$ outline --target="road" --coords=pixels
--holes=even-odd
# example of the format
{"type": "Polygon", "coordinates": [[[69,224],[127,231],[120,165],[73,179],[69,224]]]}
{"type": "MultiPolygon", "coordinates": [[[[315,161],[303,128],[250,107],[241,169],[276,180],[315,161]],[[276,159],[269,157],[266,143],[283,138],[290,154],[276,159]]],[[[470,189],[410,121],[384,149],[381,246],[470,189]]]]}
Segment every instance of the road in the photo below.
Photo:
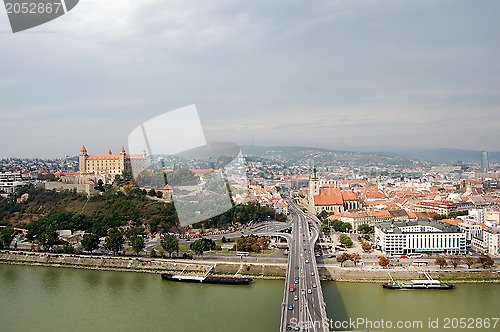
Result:
{"type": "Polygon", "coordinates": [[[309,218],[301,211],[292,204],[289,204],[292,221],[292,233],[286,237],[289,243],[289,254],[282,312],[281,330],[320,331],[329,331],[322,326],[323,319],[327,318],[326,311],[326,307],[318,274],[318,270],[314,250],[314,245],[318,238],[319,233],[316,227],[316,222],[309,218]],[[310,220],[313,227],[308,224],[310,220]],[[293,285],[293,291],[290,289],[293,285]]]}

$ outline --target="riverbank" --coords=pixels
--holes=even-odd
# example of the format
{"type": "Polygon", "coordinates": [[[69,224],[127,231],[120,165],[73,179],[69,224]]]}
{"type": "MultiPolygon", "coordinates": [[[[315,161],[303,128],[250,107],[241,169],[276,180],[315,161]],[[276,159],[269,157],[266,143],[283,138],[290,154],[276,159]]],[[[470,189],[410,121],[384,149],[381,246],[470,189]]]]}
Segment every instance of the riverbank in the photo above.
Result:
{"type": "Polygon", "coordinates": [[[456,269],[431,269],[427,268],[399,269],[395,268],[389,269],[384,269],[380,268],[376,269],[340,268],[336,266],[331,266],[319,265],[318,270],[321,280],[334,280],[338,282],[382,283],[386,283],[389,280],[389,272],[393,278],[400,281],[404,280],[423,279],[423,271],[428,271],[434,279],[442,281],[447,281],[455,283],[475,283],[479,282],[488,283],[500,283],[500,277],[496,270],[474,269],[462,270],[456,269]]]}
{"type": "MultiPolygon", "coordinates": [[[[132,272],[157,274],[164,273],[195,275],[203,275],[213,266],[212,274],[219,275],[250,277],[257,279],[264,279],[283,280],[286,275],[286,265],[279,263],[219,262],[162,259],[126,256],[103,256],[47,253],[39,252],[7,251],[0,251],[0,263],[4,264],[71,268],[78,269],[132,272]]],[[[388,272],[390,272],[394,279],[402,280],[421,279],[423,270],[419,268],[411,269],[372,269],[342,268],[332,265],[320,264],[318,268],[320,279],[324,281],[371,283],[382,283],[388,281],[388,272]]],[[[431,270],[431,274],[435,279],[457,283],[467,282],[472,283],[500,283],[499,273],[494,270],[460,270],[442,269],[440,270],[431,270]]]]}
{"type": "Polygon", "coordinates": [[[204,275],[209,269],[215,265],[212,271],[214,275],[242,276],[260,279],[284,279],[286,272],[286,266],[282,264],[226,262],[205,262],[185,260],[162,259],[126,256],[107,256],[64,254],[34,252],[12,251],[0,251],[0,263],[14,265],[39,266],[93,270],[116,271],[123,271],[154,274],[167,273],[191,275],[204,275]]]}

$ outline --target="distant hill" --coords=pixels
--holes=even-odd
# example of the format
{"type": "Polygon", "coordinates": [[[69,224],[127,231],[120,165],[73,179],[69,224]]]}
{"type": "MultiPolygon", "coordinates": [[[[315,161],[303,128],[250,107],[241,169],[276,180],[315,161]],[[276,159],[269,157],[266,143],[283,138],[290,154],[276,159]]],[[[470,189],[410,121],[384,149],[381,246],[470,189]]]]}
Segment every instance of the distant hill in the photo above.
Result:
{"type": "Polygon", "coordinates": [[[244,155],[261,157],[267,159],[278,159],[284,162],[288,162],[292,163],[297,162],[311,160],[316,156],[316,164],[329,167],[338,163],[353,163],[360,166],[371,164],[384,165],[397,165],[409,167],[415,167],[415,165],[409,158],[387,153],[376,153],[360,152],[333,150],[321,148],[294,146],[271,146],[267,147],[261,146],[242,146],[241,149],[244,155]]]}
{"type": "MultiPolygon", "coordinates": [[[[393,154],[409,158],[414,158],[427,161],[436,162],[455,163],[458,161],[467,162],[480,163],[481,159],[481,151],[471,150],[452,149],[446,148],[440,148],[438,149],[423,149],[417,150],[399,151],[393,152],[393,154]]],[[[500,162],[500,152],[490,152],[489,156],[491,161],[500,162]]]]}
{"type": "MultiPolygon", "coordinates": [[[[294,155],[303,154],[314,151],[323,152],[330,152],[349,156],[356,155],[358,160],[361,156],[363,160],[371,157],[375,159],[386,158],[395,158],[403,160],[411,159],[439,163],[456,163],[457,161],[479,163],[481,159],[481,151],[444,148],[432,149],[414,149],[397,151],[375,152],[362,152],[335,150],[321,148],[297,146],[253,146],[248,145],[240,147],[245,155],[259,156],[263,156],[272,152],[280,151],[285,154],[294,155]]],[[[490,152],[490,161],[500,162],[500,152],[490,152]]]]}

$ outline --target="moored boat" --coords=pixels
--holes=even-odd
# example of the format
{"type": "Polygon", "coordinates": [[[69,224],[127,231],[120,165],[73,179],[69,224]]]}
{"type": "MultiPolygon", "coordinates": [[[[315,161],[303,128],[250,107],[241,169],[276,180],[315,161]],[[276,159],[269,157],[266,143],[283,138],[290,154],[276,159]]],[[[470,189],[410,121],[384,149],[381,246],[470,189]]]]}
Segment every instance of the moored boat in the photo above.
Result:
{"type": "Polygon", "coordinates": [[[395,282],[389,272],[392,283],[386,284],[382,284],[383,288],[390,289],[431,289],[440,290],[451,289],[455,288],[455,285],[450,283],[443,283],[437,280],[433,280],[427,272],[423,272],[427,278],[427,280],[412,280],[409,282],[395,282]]]}
{"type": "Polygon", "coordinates": [[[250,278],[226,277],[207,276],[205,277],[198,276],[180,275],[176,275],[164,273],[160,275],[163,280],[167,280],[181,282],[203,283],[214,284],[219,284],[242,285],[248,285],[254,280],[250,278]]]}

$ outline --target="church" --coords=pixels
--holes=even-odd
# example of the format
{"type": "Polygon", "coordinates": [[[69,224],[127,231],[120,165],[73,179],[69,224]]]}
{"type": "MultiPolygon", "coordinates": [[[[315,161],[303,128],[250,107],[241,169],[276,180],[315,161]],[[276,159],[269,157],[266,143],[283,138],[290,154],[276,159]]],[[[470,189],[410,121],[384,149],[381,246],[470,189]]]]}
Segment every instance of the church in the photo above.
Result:
{"type": "Polygon", "coordinates": [[[357,210],[359,207],[359,201],[357,195],[351,191],[342,191],[334,186],[333,184],[328,184],[320,185],[320,181],[318,177],[315,165],[313,163],[313,170],[309,182],[308,209],[310,213],[319,214],[323,211],[331,213],[341,213],[352,210],[357,210]]]}
{"type": "Polygon", "coordinates": [[[100,155],[88,155],[86,148],[83,145],[79,155],[79,166],[80,176],[99,174],[106,174],[111,175],[122,174],[125,170],[142,169],[146,168],[147,162],[145,149],[143,149],[143,153],[139,155],[126,154],[126,150],[122,147],[119,154],[113,154],[109,149],[108,154],[100,155]]]}

